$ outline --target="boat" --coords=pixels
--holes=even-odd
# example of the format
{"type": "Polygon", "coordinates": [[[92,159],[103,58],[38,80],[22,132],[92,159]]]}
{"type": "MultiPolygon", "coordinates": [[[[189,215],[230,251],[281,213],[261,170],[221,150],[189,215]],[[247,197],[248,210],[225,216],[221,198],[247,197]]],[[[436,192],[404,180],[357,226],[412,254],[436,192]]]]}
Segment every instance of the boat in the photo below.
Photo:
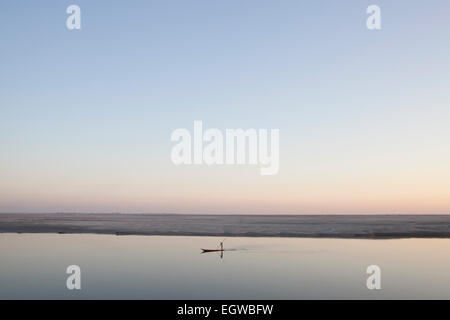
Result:
{"type": "Polygon", "coordinates": [[[222,249],[202,249],[204,248],[200,249],[203,251],[201,252],[222,252],[226,250],[222,249]]]}
{"type": "Polygon", "coordinates": [[[223,243],[225,240],[225,238],[221,243],[220,241],[219,248],[215,249],[207,249],[201,248],[202,252],[202,253],[211,252],[219,252],[223,253],[224,250],[223,243]]]}

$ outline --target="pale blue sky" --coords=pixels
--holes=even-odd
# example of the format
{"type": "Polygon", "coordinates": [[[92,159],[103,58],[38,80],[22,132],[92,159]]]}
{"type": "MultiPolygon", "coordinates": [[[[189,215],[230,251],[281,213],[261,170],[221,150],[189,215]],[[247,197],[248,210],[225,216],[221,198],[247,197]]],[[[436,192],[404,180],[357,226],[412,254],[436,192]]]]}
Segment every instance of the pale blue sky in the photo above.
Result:
{"type": "Polygon", "coordinates": [[[250,1],[246,0],[152,1],[15,1],[0,3],[0,211],[83,211],[237,213],[450,213],[449,121],[450,117],[450,5],[449,1],[250,1]],[[170,132],[179,127],[192,128],[193,120],[202,120],[205,127],[228,128],[280,128],[280,175],[261,180],[256,168],[208,168],[174,167],[170,160],[170,132]],[[371,4],[380,5],[382,12],[382,31],[369,31],[366,27],[366,7],[371,4]],[[81,6],[82,30],[66,30],[66,9],[71,3],[81,6]]]}

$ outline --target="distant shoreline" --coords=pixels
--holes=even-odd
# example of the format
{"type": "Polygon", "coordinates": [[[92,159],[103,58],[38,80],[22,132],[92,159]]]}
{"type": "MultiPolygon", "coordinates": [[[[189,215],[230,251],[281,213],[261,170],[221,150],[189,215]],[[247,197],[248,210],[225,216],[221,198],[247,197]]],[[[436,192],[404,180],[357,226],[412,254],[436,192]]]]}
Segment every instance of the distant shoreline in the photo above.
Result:
{"type": "Polygon", "coordinates": [[[306,238],[383,239],[420,238],[450,238],[450,215],[278,215],[203,215],[181,214],[113,214],[61,213],[37,214],[0,214],[0,233],[23,233],[100,234],[125,235],[172,236],[210,236],[233,237],[283,237],[306,238]]]}
{"type": "Polygon", "coordinates": [[[275,214],[271,213],[208,213],[205,214],[201,213],[185,213],[165,212],[161,213],[149,212],[134,212],[130,213],[124,212],[0,212],[0,216],[3,215],[122,215],[131,216],[135,215],[160,216],[174,215],[179,216],[270,216],[274,217],[293,216],[332,216],[330,217],[339,216],[387,216],[450,216],[450,213],[356,213],[354,214],[332,213],[279,213],[275,214]]]}

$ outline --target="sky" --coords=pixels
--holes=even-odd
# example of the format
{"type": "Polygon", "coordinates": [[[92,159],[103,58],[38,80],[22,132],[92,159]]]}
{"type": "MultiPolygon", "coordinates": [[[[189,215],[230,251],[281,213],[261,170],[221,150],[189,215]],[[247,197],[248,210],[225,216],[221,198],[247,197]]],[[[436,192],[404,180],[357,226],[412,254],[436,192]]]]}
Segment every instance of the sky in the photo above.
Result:
{"type": "Polygon", "coordinates": [[[419,1],[325,1],[221,0],[167,1],[31,1],[17,0],[0,2],[0,212],[81,212],[263,214],[450,214],[450,42],[449,0],[419,1]],[[237,128],[280,129],[280,165],[278,175],[261,176],[256,165],[174,165],[171,160],[171,133],[178,128],[193,130],[194,120],[202,120],[204,128],[232,129],[237,128]],[[66,8],[74,3],[81,8],[81,30],[66,29],[66,8]],[[381,30],[368,30],[366,8],[374,3],[381,8],[381,30]]]}

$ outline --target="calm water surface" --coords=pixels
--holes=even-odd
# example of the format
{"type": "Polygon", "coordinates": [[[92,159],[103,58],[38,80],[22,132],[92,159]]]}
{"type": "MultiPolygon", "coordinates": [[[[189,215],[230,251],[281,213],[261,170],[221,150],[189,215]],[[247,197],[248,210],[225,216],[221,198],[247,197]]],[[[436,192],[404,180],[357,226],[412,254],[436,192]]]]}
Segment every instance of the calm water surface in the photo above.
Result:
{"type": "Polygon", "coordinates": [[[51,299],[333,299],[358,299],[427,298],[450,299],[450,240],[442,239],[364,240],[288,238],[227,238],[224,246],[229,249],[222,258],[216,253],[200,254],[200,247],[214,248],[222,238],[208,237],[183,237],[46,234],[0,234],[0,299],[30,298],[51,299]],[[382,272],[382,290],[371,290],[366,289],[366,267],[373,264],[380,265],[382,272]],[[66,290],[66,267],[73,264],[80,265],[82,290],[66,290]]]}

